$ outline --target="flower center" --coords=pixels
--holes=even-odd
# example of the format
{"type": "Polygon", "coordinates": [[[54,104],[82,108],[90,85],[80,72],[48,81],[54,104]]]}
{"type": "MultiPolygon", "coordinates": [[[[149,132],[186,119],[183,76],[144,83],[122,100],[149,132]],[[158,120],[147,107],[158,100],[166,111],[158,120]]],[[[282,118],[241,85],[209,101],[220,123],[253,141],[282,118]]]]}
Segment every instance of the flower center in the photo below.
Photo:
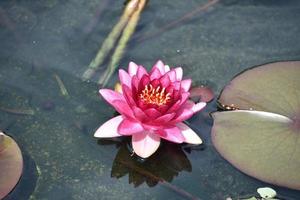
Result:
{"type": "Polygon", "coordinates": [[[144,89],[142,91],[139,96],[141,100],[148,104],[154,104],[159,106],[164,105],[170,101],[171,97],[170,98],[170,93],[166,93],[165,88],[161,88],[159,85],[157,88],[155,88],[150,84],[148,85],[146,85],[144,89]]]}

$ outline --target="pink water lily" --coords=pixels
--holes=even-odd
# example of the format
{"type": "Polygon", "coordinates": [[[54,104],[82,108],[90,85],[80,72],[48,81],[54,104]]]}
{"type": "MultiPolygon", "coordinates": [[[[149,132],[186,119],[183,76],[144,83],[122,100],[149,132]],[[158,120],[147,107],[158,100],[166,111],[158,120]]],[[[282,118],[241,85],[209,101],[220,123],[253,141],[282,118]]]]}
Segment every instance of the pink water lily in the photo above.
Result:
{"type": "Polygon", "coordinates": [[[124,136],[132,136],[132,146],[135,153],[142,158],[146,158],[152,155],[159,147],[161,138],[176,143],[202,144],[202,140],[193,130],[183,123],[183,121],[189,119],[192,115],[201,110],[206,106],[205,102],[195,103],[189,99],[190,94],[189,90],[191,86],[191,79],[182,79],[183,71],[181,67],[171,69],[161,61],[158,61],[153,67],[149,74],[143,66],[130,62],[127,72],[122,69],[119,70],[119,76],[122,88],[122,92],[118,92],[108,89],[100,89],[100,93],[106,101],[112,105],[120,114],[104,123],[95,133],[94,137],[102,138],[124,136]]]}

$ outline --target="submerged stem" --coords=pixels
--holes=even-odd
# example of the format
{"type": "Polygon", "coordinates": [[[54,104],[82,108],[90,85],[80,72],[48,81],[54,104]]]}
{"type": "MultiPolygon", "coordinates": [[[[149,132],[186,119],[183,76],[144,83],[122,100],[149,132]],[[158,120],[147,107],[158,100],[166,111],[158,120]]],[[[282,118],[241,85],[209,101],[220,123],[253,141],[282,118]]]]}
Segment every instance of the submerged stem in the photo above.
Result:
{"type": "Polygon", "coordinates": [[[69,94],[63,82],[60,77],[56,74],[54,74],[54,77],[56,80],[60,89],[61,94],[66,97],[69,97],[69,94]]]}
{"type": "Polygon", "coordinates": [[[146,4],[146,0],[140,0],[138,6],[137,10],[133,13],[128,22],[128,23],[124,29],[124,30],[119,41],[114,53],[113,52],[112,58],[108,67],[100,78],[98,83],[104,87],[107,83],[109,79],[114,72],[117,67],[118,62],[119,62],[122,57],[127,44],[127,43],[131,37],[135,30],[137,24],[139,20],[141,12],[146,4]]]}
{"type": "Polygon", "coordinates": [[[91,62],[88,67],[88,68],[84,73],[82,77],[83,80],[87,80],[91,78],[99,67],[103,62],[105,58],[111,50],[113,47],[116,41],[120,35],[122,31],[128,22],[129,19],[136,9],[138,5],[139,0],[132,0],[126,5],[125,10],[119,21],[113,28],[113,29],[104,41],[96,56],[91,62]]]}
{"type": "Polygon", "coordinates": [[[0,111],[6,112],[11,114],[22,115],[34,115],[35,113],[36,112],[32,109],[15,109],[0,107],[0,111]]]}

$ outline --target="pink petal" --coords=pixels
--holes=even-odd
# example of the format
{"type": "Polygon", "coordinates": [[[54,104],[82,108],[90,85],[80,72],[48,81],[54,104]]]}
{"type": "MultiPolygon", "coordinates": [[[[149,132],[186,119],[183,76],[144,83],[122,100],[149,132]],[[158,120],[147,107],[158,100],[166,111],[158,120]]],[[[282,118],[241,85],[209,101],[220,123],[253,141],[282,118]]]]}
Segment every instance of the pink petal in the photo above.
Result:
{"type": "Polygon", "coordinates": [[[139,156],[143,158],[146,158],[152,155],[158,148],[160,144],[160,137],[154,133],[143,131],[145,132],[142,132],[132,135],[132,146],[134,150],[135,153],[139,156]]]}
{"type": "Polygon", "coordinates": [[[112,105],[112,102],[116,100],[125,100],[123,96],[123,94],[114,91],[109,89],[100,89],[99,92],[106,101],[112,105]]]}
{"type": "Polygon", "coordinates": [[[188,119],[193,116],[194,112],[192,109],[194,107],[195,103],[191,101],[188,100],[176,113],[178,115],[176,115],[174,120],[172,120],[172,123],[176,123],[181,122],[188,119]]]}
{"type": "Polygon", "coordinates": [[[132,91],[134,88],[137,92],[139,85],[139,83],[140,81],[136,75],[134,75],[131,80],[131,85],[132,91]]]}
{"type": "Polygon", "coordinates": [[[139,108],[140,107],[133,106],[133,112],[137,120],[141,122],[149,121],[149,117],[143,112],[144,111],[139,108]]]}
{"type": "Polygon", "coordinates": [[[128,68],[129,75],[132,76],[136,75],[138,70],[138,65],[133,62],[130,62],[128,68]]]}
{"type": "Polygon", "coordinates": [[[159,79],[162,75],[159,69],[155,68],[154,67],[150,74],[150,79],[151,81],[155,79],[159,79]]]}
{"type": "Polygon", "coordinates": [[[149,84],[150,82],[150,80],[149,76],[145,75],[140,79],[140,80],[138,89],[141,90],[143,90],[145,86],[149,84]]]}
{"type": "Polygon", "coordinates": [[[130,108],[126,101],[120,100],[116,100],[112,102],[113,107],[115,108],[117,112],[121,114],[126,116],[126,117],[134,119],[136,117],[134,117],[132,109],[130,108]]]}
{"type": "Polygon", "coordinates": [[[181,130],[176,126],[172,126],[174,127],[165,128],[159,131],[165,132],[164,133],[166,134],[160,134],[161,138],[168,140],[175,143],[181,143],[185,141],[185,139],[183,135],[181,134],[181,130]]]}
{"type": "Polygon", "coordinates": [[[179,100],[174,104],[172,106],[168,111],[169,112],[173,112],[175,111],[187,101],[189,97],[189,93],[187,92],[185,92],[181,94],[181,99],[179,100]]]}
{"type": "Polygon", "coordinates": [[[145,110],[144,111],[144,112],[149,118],[154,119],[155,119],[161,116],[162,114],[154,108],[150,108],[145,110]]]}
{"type": "Polygon", "coordinates": [[[144,75],[148,75],[147,71],[143,66],[139,65],[138,67],[137,76],[140,80],[144,75]]]}
{"type": "Polygon", "coordinates": [[[178,67],[174,69],[176,73],[176,77],[177,81],[181,81],[183,76],[183,69],[180,67],[178,67]]]}
{"type": "Polygon", "coordinates": [[[153,67],[152,70],[157,69],[159,70],[162,75],[165,74],[165,67],[164,63],[160,60],[159,59],[153,67]]]}
{"type": "Polygon", "coordinates": [[[180,129],[182,134],[185,139],[184,138],[184,142],[192,144],[202,144],[202,140],[201,139],[193,130],[183,123],[179,123],[178,122],[177,127],[180,129]]]}
{"type": "Polygon", "coordinates": [[[170,69],[169,65],[165,65],[164,67],[165,73],[170,71],[170,69]]]}
{"type": "Polygon", "coordinates": [[[164,124],[172,120],[176,114],[177,113],[168,113],[170,114],[166,114],[160,117],[159,117],[152,122],[156,124],[157,123],[164,124]]]}
{"type": "Polygon", "coordinates": [[[125,119],[119,124],[118,129],[118,133],[122,135],[130,135],[140,132],[144,131],[144,129],[140,123],[126,119],[125,119]]]}
{"type": "Polygon", "coordinates": [[[109,120],[99,127],[96,131],[93,137],[102,138],[116,137],[123,136],[118,133],[118,128],[119,124],[123,121],[123,117],[120,115],[118,116],[113,118],[109,120]]]}
{"type": "Polygon", "coordinates": [[[119,72],[119,78],[122,86],[123,84],[129,87],[130,89],[131,87],[131,78],[129,74],[125,71],[122,69],[120,69],[119,72]]]}
{"type": "Polygon", "coordinates": [[[181,111],[181,113],[171,122],[174,123],[181,122],[188,119],[192,117],[194,113],[192,110],[188,109],[185,109],[181,111]]]}
{"type": "Polygon", "coordinates": [[[123,95],[125,98],[129,106],[131,107],[135,105],[136,105],[135,101],[134,101],[132,92],[130,88],[126,85],[123,84],[122,87],[123,95]]]}
{"type": "Polygon", "coordinates": [[[198,102],[200,103],[196,103],[193,107],[192,109],[194,113],[201,111],[206,105],[206,102],[198,102]]]}
{"type": "Polygon", "coordinates": [[[160,84],[160,83],[159,79],[155,79],[151,81],[151,85],[155,88],[157,88],[160,84]]]}
{"type": "Polygon", "coordinates": [[[167,88],[170,84],[171,82],[170,77],[166,74],[160,78],[159,81],[163,88],[167,88]]]}
{"type": "Polygon", "coordinates": [[[166,73],[169,77],[172,82],[175,82],[176,80],[176,73],[174,69],[172,69],[172,70],[167,73],[166,73]]]}
{"type": "Polygon", "coordinates": [[[174,112],[179,108],[181,104],[181,100],[177,100],[176,103],[175,103],[169,108],[167,112],[174,112]]]}
{"type": "Polygon", "coordinates": [[[186,92],[188,92],[191,86],[192,80],[190,79],[184,79],[186,80],[182,80],[181,83],[181,88],[186,92]]]}
{"type": "Polygon", "coordinates": [[[181,81],[176,81],[172,83],[175,90],[181,90],[179,89],[183,86],[181,86],[181,81]]]}

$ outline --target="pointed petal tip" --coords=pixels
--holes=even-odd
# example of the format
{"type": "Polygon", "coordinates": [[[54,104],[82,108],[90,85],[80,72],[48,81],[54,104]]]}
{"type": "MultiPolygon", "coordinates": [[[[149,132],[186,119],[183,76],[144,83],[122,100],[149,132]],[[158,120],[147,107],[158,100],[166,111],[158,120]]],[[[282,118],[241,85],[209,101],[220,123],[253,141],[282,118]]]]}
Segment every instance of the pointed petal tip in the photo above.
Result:
{"type": "Polygon", "coordinates": [[[128,72],[130,76],[133,76],[137,74],[138,69],[138,65],[135,63],[131,61],[128,66],[128,72]]]}
{"type": "Polygon", "coordinates": [[[183,76],[183,71],[182,67],[178,67],[174,69],[176,73],[176,79],[179,81],[181,81],[183,76]]]}
{"type": "Polygon", "coordinates": [[[159,60],[153,65],[152,70],[153,72],[154,69],[158,69],[162,75],[163,74],[165,73],[165,67],[164,63],[160,60],[159,60]]]}
{"type": "Polygon", "coordinates": [[[147,158],[154,154],[156,152],[160,145],[160,137],[153,133],[146,132],[142,132],[137,134],[132,135],[132,146],[135,154],[142,158],[147,158]]]}
{"type": "Polygon", "coordinates": [[[99,93],[103,96],[102,94],[106,92],[107,89],[99,89],[99,93]]]}
{"type": "Polygon", "coordinates": [[[99,138],[105,138],[116,137],[123,136],[119,134],[117,129],[118,129],[119,124],[122,122],[123,118],[120,114],[119,116],[113,118],[107,121],[98,128],[94,134],[94,137],[99,138]]]}
{"type": "Polygon", "coordinates": [[[203,143],[202,139],[199,137],[197,133],[196,133],[189,127],[185,124],[181,122],[181,123],[176,124],[178,125],[176,126],[179,127],[183,136],[184,136],[185,140],[184,142],[186,143],[198,145],[203,143]]]}
{"type": "Polygon", "coordinates": [[[137,64],[135,62],[131,61],[130,60],[129,65],[133,65],[137,66],[137,64]]]}
{"type": "Polygon", "coordinates": [[[188,92],[189,91],[192,84],[192,80],[190,79],[185,79],[181,81],[181,88],[186,92],[188,92]]]}
{"type": "Polygon", "coordinates": [[[160,60],[157,60],[156,64],[162,65],[160,64],[164,65],[163,61],[159,59],[160,60]]]}
{"type": "Polygon", "coordinates": [[[198,102],[200,103],[196,103],[193,107],[192,109],[194,113],[198,112],[205,108],[207,104],[206,102],[198,102]]]}
{"type": "Polygon", "coordinates": [[[122,86],[123,84],[127,85],[130,89],[131,87],[131,76],[123,69],[119,69],[119,78],[122,86]]]}
{"type": "Polygon", "coordinates": [[[118,133],[122,135],[131,135],[137,133],[138,133],[144,130],[144,129],[141,124],[135,121],[127,120],[129,119],[125,119],[119,124],[118,129],[118,133]]]}

